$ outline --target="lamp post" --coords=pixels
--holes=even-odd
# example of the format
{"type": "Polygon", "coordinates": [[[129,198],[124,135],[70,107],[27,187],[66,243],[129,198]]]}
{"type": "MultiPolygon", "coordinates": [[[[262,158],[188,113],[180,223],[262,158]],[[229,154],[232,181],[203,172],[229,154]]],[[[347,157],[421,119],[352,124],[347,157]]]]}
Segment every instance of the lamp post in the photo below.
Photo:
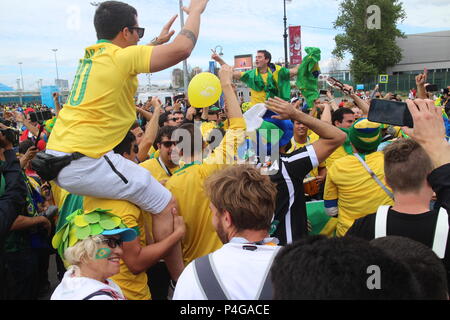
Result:
{"type": "Polygon", "coordinates": [[[215,52],[217,52],[217,49],[220,48],[220,52],[218,54],[219,56],[223,56],[223,47],[219,45],[217,45],[214,49],[215,52]]]}
{"type": "Polygon", "coordinates": [[[56,73],[57,77],[56,80],[56,84],[58,87],[59,79],[59,74],[58,67],[57,58],[56,51],[57,53],[58,49],[52,49],[52,50],[54,53],[55,57],[56,73]]]}
{"type": "Polygon", "coordinates": [[[286,1],[290,2],[293,0],[283,0],[284,8],[284,35],[283,33],[284,41],[285,60],[285,67],[287,68],[289,67],[288,56],[288,44],[287,37],[288,39],[287,28],[287,24],[286,5],[286,1]]]}
{"type": "Polygon", "coordinates": [[[23,79],[22,64],[24,63],[20,62],[18,63],[20,67],[21,78],[21,82],[20,99],[20,103],[22,106],[23,102],[23,98],[22,98],[24,90],[24,83],[23,79]]]}
{"type": "MultiPolygon", "coordinates": [[[[185,94],[187,97],[188,87],[188,75],[187,60],[184,60],[183,63],[183,70],[184,88],[185,94]]],[[[181,0],[179,0],[180,13],[180,17],[181,29],[185,28],[184,27],[184,12],[182,8],[183,8],[183,1],[181,0]]]]}

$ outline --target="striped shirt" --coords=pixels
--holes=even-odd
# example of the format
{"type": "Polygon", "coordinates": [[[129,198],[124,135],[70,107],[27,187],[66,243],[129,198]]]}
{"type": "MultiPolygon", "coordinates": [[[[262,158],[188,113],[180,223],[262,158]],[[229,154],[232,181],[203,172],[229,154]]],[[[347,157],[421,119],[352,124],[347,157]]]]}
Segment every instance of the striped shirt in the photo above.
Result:
{"type": "Polygon", "coordinates": [[[319,163],[313,145],[308,145],[289,154],[282,154],[280,157],[280,165],[277,173],[270,176],[272,181],[277,184],[277,194],[275,214],[274,220],[277,225],[276,232],[272,235],[280,240],[280,245],[288,244],[307,236],[308,235],[307,226],[307,215],[304,195],[303,182],[306,175],[314,168],[318,167],[319,163]]]}

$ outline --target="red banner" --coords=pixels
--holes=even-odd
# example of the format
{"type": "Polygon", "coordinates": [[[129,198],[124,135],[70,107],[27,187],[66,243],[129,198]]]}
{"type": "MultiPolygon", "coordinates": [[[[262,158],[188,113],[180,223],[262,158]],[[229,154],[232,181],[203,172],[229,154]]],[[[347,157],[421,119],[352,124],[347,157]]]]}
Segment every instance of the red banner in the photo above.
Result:
{"type": "Polygon", "coordinates": [[[289,52],[290,50],[290,64],[292,65],[296,65],[301,64],[302,60],[301,36],[301,26],[290,26],[289,29],[289,33],[290,47],[289,52]]]}

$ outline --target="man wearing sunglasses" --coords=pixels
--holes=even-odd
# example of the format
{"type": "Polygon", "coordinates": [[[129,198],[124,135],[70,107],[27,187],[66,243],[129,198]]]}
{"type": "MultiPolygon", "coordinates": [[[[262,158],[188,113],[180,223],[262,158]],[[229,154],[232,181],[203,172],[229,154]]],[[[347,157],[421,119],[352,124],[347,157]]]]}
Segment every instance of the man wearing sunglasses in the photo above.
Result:
{"type": "MultiPolygon", "coordinates": [[[[173,231],[173,219],[171,213],[175,201],[170,192],[158,183],[146,170],[116,154],[112,151],[123,139],[136,119],[136,112],[134,100],[138,84],[137,75],[141,73],[154,73],[175,65],[189,57],[196,44],[199,33],[201,16],[209,0],[191,0],[188,8],[182,8],[189,15],[184,27],[172,42],[168,43],[174,33],[170,29],[177,16],[173,17],[164,27],[158,39],[151,45],[137,45],[144,31],[139,25],[136,9],[122,2],[112,1],[102,2],[96,10],[94,21],[98,42],[85,50],[85,54],[78,67],[69,98],[60,113],[47,147],[47,153],[54,157],[73,156],[70,164],[53,172],[58,177],[54,179],[58,185],[71,193],[100,198],[126,200],[135,204],[145,211],[154,213],[155,240],[160,241],[173,231]]],[[[181,259],[175,259],[171,272],[174,279],[178,277],[183,267],[181,259]]],[[[170,254],[165,261],[170,260],[170,254]]]]}
{"type": "Polygon", "coordinates": [[[139,165],[143,167],[149,171],[156,180],[163,184],[177,171],[180,167],[172,161],[172,153],[176,145],[176,142],[171,140],[173,132],[178,128],[175,126],[164,126],[159,129],[154,145],[155,149],[159,150],[159,157],[148,160],[139,165]]]}

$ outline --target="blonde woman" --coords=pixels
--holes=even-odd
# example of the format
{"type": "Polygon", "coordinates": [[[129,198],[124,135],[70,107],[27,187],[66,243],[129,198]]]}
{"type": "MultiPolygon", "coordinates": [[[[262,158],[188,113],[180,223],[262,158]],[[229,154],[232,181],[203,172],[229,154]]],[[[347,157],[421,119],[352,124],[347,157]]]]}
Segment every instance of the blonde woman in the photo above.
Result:
{"type": "Polygon", "coordinates": [[[122,243],[135,240],[136,236],[136,230],[123,228],[105,231],[99,235],[91,236],[83,240],[79,241],[73,246],[66,249],[64,253],[65,263],[70,265],[61,282],[52,295],[51,300],[126,300],[119,286],[114,283],[114,281],[109,278],[118,273],[120,269],[120,261],[122,253],[122,243]]]}

